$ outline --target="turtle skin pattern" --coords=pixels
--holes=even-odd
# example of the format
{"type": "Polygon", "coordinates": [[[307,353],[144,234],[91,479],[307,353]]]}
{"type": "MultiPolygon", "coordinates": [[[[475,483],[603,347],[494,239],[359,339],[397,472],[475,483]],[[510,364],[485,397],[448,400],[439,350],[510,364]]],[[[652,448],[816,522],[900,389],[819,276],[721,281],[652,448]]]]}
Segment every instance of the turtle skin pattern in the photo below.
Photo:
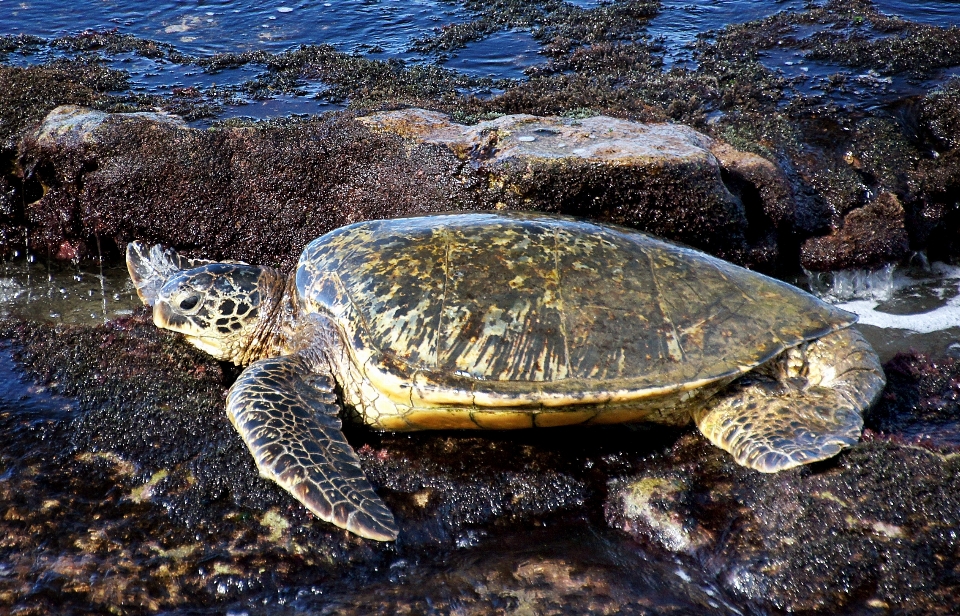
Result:
{"type": "Polygon", "coordinates": [[[866,408],[878,397],[885,383],[879,361],[869,344],[857,330],[847,328],[785,352],[780,358],[740,379],[693,413],[698,428],[714,444],[732,454],[739,464],[763,472],[774,472],[829,458],[858,441],[863,425],[861,409],[866,408]]]}
{"type": "Polygon", "coordinates": [[[228,394],[227,415],[249,448],[262,475],[287,490],[320,518],[363,537],[378,540],[394,540],[399,531],[392,514],[376,494],[362,471],[359,459],[342,434],[334,380],[329,373],[320,372],[302,355],[292,355],[256,361],[243,372],[228,394]]]}

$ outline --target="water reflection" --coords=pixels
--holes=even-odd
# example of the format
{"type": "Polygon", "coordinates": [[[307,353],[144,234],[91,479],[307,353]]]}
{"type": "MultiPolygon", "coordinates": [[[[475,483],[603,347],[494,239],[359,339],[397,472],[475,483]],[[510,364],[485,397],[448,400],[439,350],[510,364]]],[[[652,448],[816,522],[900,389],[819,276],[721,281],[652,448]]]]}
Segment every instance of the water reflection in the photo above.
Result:
{"type": "Polygon", "coordinates": [[[278,52],[299,44],[329,43],[351,52],[360,43],[377,45],[391,54],[404,54],[412,39],[423,35],[442,23],[465,21],[466,13],[454,4],[433,0],[388,0],[377,2],[362,0],[277,0],[273,2],[257,2],[249,0],[216,0],[198,3],[175,0],[147,3],[136,0],[34,0],[27,2],[0,1],[0,34],[29,34],[46,37],[74,34],[85,29],[102,30],[118,29],[123,33],[172,44],[185,53],[205,55],[259,49],[278,52]]]}
{"type": "Polygon", "coordinates": [[[101,268],[94,263],[86,263],[79,265],[52,262],[44,263],[21,259],[0,264],[0,316],[12,316],[34,320],[46,320],[66,324],[93,325],[131,314],[141,304],[123,265],[112,265],[101,268]]]}

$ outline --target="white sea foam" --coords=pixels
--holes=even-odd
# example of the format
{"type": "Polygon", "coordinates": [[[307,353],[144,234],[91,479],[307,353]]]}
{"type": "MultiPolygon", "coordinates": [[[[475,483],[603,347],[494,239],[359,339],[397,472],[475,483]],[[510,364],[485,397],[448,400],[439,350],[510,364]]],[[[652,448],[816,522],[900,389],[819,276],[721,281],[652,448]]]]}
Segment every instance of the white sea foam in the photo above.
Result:
{"type": "Polygon", "coordinates": [[[854,283],[846,281],[845,294],[827,295],[825,299],[831,300],[839,307],[857,314],[861,323],[881,328],[906,330],[922,334],[960,327],[960,267],[935,262],[921,277],[914,271],[890,271],[888,282],[881,281],[887,274],[880,275],[881,282],[873,284],[860,284],[858,293],[853,293],[854,283]],[[915,300],[918,309],[914,311],[898,310],[894,313],[884,309],[891,300],[915,300]],[[932,304],[928,310],[923,308],[932,304]]]}
{"type": "Polygon", "coordinates": [[[857,299],[868,299],[885,300],[890,298],[898,286],[894,278],[895,265],[889,264],[878,270],[845,270],[824,273],[806,272],[809,284],[814,293],[823,299],[833,302],[847,301],[857,299]]]}
{"type": "Polygon", "coordinates": [[[859,323],[887,329],[900,329],[912,331],[918,333],[930,333],[960,326],[960,297],[948,301],[946,305],[931,311],[923,313],[906,315],[885,313],[877,310],[878,302],[871,300],[858,300],[836,304],[841,308],[856,313],[859,317],[859,323]]]}

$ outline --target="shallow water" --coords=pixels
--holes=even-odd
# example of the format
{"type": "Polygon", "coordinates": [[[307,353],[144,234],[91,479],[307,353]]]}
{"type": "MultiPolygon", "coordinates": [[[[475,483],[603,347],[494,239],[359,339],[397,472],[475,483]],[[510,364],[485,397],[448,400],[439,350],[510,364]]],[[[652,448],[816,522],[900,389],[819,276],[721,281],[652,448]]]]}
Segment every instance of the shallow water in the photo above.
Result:
{"type": "Polygon", "coordinates": [[[664,40],[666,69],[675,66],[695,67],[691,46],[699,36],[732,23],[740,23],[761,19],[782,11],[791,10],[801,10],[806,2],[802,0],[742,0],[731,2],[723,0],[662,0],[660,13],[650,21],[646,31],[653,37],[664,40]]]}
{"type": "Polygon", "coordinates": [[[941,27],[947,27],[957,25],[960,21],[960,4],[954,0],[873,0],[874,5],[882,12],[886,14],[899,16],[903,18],[941,27]]]}
{"type": "Polygon", "coordinates": [[[859,315],[859,326],[885,362],[899,352],[917,351],[939,357],[947,355],[960,356],[960,268],[942,263],[928,265],[897,268],[889,267],[877,272],[848,272],[833,274],[834,284],[825,294],[839,306],[859,315]]]}
{"type": "MultiPolygon", "coordinates": [[[[457,3],[438,0],[305,0],[262,3],[249,0],[175,1],[146,4],[132,0],[80,0],[70,3],[48,0],[17,1],[0,0],[0,35],[29,34],[51,39],[90,30],[111,30],[173,45],[179,52],[198,57],[224,53],[260,50],[277,53],[305,44],[331,44],[340,51],[360,54],[373,59],[396,59],[417,63],[434,63],[468,76],[498,79],[526,79],[525,71],[547,61],[531,32],[522,30],[499,31],[455,50],[434,56],[413,51],[414,42],[449,25],[470,21],[473,15],[457,3]]],[[[662,0],[660,11],[641,33],[661,43],[665,70],[678,66],[695,69],[692,45],[699,38],[730,24],[761,19],[779,12],[804,10],[805,0],[662,0]]],[[[922,91],[960,70],[948,70],[931,82],[914,82],[807,60],[797,51],[773,49],[760,55],[764,65],[791,78],[800,78],[794,87],[804,95],[821,96],[828,92],[831,99],[842,104],[866,99],[881,105],[922,91]],[[830,87],[830,76],[849,72],[846,86],[840,90],[830,87]]],[[[234,87],[256,76],[263,68],[252,65],[210,74],[196,67],[124,54],[109,58],[111,66],[130,72],[133,91],[167,95],[175,88],[234,87]]],[[[280,95],[268,101],[251,100],[239,94],[234,104],[225,104],[219,118],[242,116],[262,118],[326,112],[344,107],[341,103],[323,100],[323,83],[306,83],[300,96],[280,95]]],[[[944,27],[960,24],[960,3],[941,0],[914,2],[883,0],[875,4],[886,13],[944,27]]],[[[65,53],[58,49],[43,48],[27,55],[11,54],[5,61],[12,64],[31,64],[65,53]]],[[[598,2],[584,0],[570,3],[588,9],[599,7],[598,2]]],[[[485,97],[496,91],[487,89],[476,93],[485,97]]]]}
{"type": "Polygon", "coordinates": [[[124,266],[112,265],[101,268],[91,262],[80,265],[54,262],[46,263],[21,259],[0,264],[0,316],[9,316],[67,324],[92,325],[132,314],[134,309],[141,305],[124,266]]]}

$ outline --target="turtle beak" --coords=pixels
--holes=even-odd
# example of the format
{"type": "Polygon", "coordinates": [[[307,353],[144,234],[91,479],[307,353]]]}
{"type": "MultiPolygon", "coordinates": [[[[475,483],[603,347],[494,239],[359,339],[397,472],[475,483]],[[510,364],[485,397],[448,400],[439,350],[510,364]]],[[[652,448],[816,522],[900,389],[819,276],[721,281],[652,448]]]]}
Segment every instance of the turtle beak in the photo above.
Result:
{"type": "Polygon", "coordinates": [[[186,340],[200,350],[207,353],[216,359],[225,361],[226,357],[224,351],[217,338],[204,337],[189,335],[185,335],[186,340]]]}
{"type": "Polygon", "coordinates": [[[163,301],[159,301],[154,304],[153,317],[154,323],[157,327],[171,330],[186,333],[189,328],[189,321],[183,316],[172,311],[169,305],[163,301]]]}
{"type": "Polygon", "coordinates": [[[187,318],[173,311],[165,301],[158,301],[154,306],[153,317],[154,323],[157,327],[177,332],[183,334],[190,344],[218,359],[224,359],[224,351],[222,347],[221,340],[218,336],[206,336],[198,335],[196,326],[187,318]]]}

